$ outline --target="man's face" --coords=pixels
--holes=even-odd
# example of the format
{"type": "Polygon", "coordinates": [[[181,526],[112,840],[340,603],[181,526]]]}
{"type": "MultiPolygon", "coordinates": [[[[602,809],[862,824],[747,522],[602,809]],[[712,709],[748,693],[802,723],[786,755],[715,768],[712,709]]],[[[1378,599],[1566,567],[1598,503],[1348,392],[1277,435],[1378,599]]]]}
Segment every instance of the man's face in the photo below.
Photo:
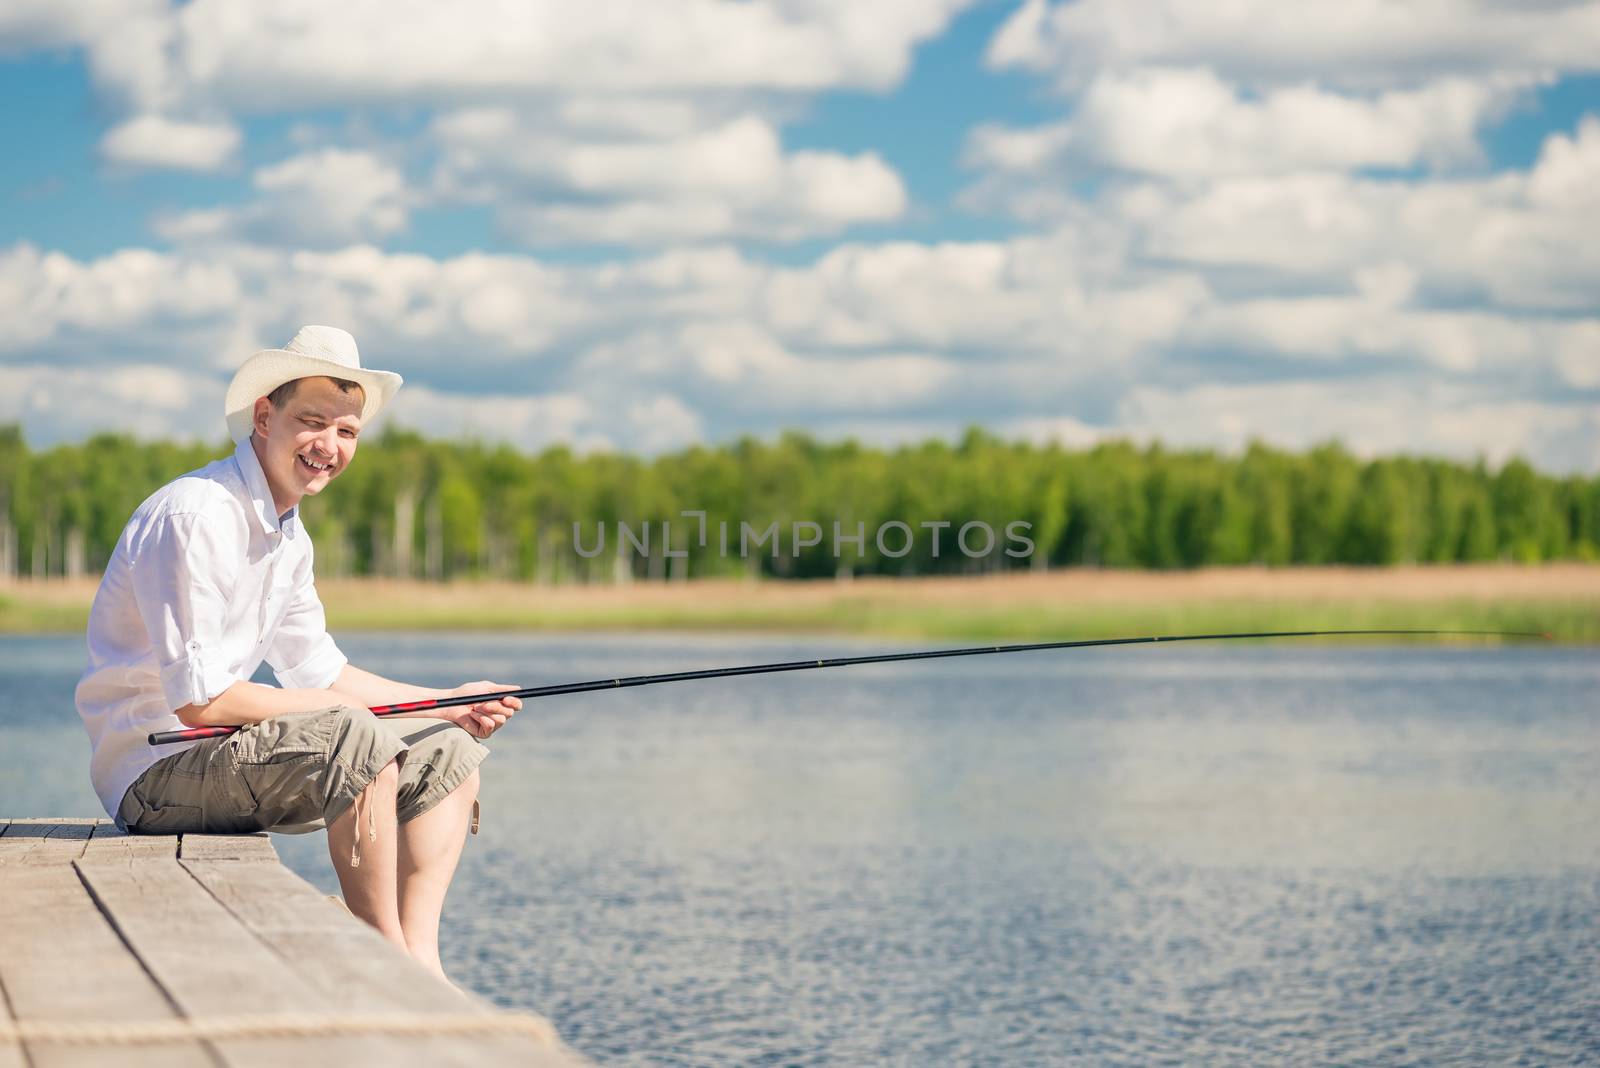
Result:
{"type": "Polygon", "coordinates": [[[305,495],[319,493],[353,459],[361,426],[363,395],[360,389],[342,390],[332,379],[324,377],[302,378],[292,395],[280,409],[264,397],[256,400],[254,430],[259,442],[257,450],[278,507],[290,508],[305,495]]]}

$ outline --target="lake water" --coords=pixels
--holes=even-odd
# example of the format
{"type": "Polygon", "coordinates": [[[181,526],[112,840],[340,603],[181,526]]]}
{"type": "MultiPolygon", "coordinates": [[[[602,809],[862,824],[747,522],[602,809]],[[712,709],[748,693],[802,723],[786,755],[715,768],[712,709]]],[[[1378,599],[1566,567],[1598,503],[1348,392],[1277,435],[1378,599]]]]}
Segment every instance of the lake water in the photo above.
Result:
{"type": "MultiPolygon", "coordinates": [[[[811,672],[575,696],[530,705],[490,745],[482,833],[469,843],[445,916],[446,968],[499,1003],[545,1013],[575,1047],[608,1064],[913,1065],[1000,1064],[1575,1064],[1600,1062],[1600,656],[1592,649],[1213,645],[1034,654],[811,672]]],[[[895,648],[892,642],[642,636],[348,635],[341,643],[357,664],[438,686],[482,676],[521,685],[895,648]]],[[[78,639],[0,638],[0,814],[97,815],[71,692],[82,662],[78,639]]],[[[320,886],[335,887],[320,838],[275,837],[285,861],[320,886]]]]}

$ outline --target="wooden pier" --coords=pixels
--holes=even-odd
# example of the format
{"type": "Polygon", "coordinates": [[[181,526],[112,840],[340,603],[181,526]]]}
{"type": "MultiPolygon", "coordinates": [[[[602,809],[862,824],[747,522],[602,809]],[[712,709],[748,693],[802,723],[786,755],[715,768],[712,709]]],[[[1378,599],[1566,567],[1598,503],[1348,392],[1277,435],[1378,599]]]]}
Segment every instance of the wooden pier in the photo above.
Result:
{"type": "Polygon", "coordinates": [[[0,819],[0,1068],[65,1068],[83,1065],[282,1068],[518,1065],[533,1068],[569,1068],[586,1063],[560,1045],[548,1023],[532,1014],[508,1013],[439,981],[367,926],[280,864],[267,836],[127,836],[105,820],[0,819]]]}

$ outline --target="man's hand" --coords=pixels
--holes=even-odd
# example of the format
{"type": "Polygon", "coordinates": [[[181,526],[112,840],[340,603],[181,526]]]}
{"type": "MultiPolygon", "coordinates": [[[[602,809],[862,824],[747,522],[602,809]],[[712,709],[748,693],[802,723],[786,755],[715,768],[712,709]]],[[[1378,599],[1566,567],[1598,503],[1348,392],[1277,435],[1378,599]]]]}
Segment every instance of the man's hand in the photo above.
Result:
{"type": "MultiPolygon", "coordinates": [[[[520,699],[513,697],[438,710],[480,740],[486,739],[506,723],[515,712],[523,706],[520,699]]],[[[520,688],[513,684],[503,684],[482,680],[460,685],[450,692],[455,696],[503,692],[520,688]]]]}

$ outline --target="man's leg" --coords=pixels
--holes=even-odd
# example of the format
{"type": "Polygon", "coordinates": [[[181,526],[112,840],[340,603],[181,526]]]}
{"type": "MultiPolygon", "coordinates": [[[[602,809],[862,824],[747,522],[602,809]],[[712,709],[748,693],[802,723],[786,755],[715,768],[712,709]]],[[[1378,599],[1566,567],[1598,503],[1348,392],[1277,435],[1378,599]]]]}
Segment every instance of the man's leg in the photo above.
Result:
{"type": "Polygon", "coordinates": [[[479,773],[475,771],[429,810],[401,825],[399,833],[398,873],[398,915],[404,943],[413,957],[443,978],[444,974],[438,951],[438,930],[443,903],[464,844],[472,808],[479,790],[479,773]]]}
{"type": "Polygon", "coordinates": [[[339,706],[296,715],[279,716],[253,724],[226,738],[210,739],[156,764],[129,789],[118,815],[136,833],[243,832],[265,829],[301,833],[324,821],[335,804],[344,806],[327,826],[330,855],[348,909],[398,946],[406,948],[397,889],[399,844],[397,804],[401,761],[407,748],[366,709],[339,706]]]}
{"type": "Polygon", "coordinates": [[[327,827],[330,854],[347,906],[353,915],[369,923],[392,942],[406,949],[408,940],[401,923],[396,886],[400,840],[397,832],[396,795],[399,778],[399,762],[390,760],[355,801],[327,827]]]}

